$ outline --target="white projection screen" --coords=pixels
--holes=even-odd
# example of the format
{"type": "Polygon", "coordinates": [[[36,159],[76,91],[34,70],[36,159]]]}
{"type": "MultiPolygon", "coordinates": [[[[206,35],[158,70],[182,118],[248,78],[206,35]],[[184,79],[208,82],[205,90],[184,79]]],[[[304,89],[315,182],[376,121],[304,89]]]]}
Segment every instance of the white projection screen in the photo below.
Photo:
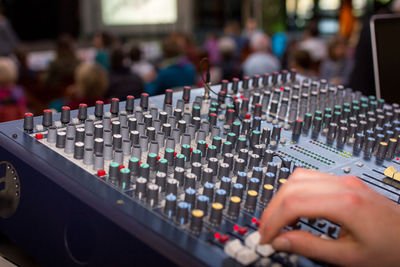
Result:
{"type": "Polygon", "coordinates": [[[177,0],[101,0],[101,5],[102,21],[105,26],[117,26],[140,25],[171,24],[175,24],[178,20],[178,13],[177,0]]]}

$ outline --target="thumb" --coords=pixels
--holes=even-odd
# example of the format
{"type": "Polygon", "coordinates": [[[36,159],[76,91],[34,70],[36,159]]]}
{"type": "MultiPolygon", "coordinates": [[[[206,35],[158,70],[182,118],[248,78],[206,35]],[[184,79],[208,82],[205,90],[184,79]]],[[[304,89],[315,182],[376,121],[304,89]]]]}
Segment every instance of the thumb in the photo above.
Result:
{"type": "Polygon", "coordinates": [[[301,255],[310,258],[340,265],[348,265],[351,263],[356,262],[357,256],[355,244],[347,240],[327,240],[304,231],[289,231],[284,233],[283,233],[273,240],[272,245],[277,251],[284,251],[301,255]]]}

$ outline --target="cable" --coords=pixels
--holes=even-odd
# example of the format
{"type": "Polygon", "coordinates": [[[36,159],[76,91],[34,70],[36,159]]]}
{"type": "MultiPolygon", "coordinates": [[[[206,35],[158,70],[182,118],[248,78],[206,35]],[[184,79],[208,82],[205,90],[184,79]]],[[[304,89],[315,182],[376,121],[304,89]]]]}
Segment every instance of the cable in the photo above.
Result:
{"type": "MultiPolygon", "coordinates": [[[[202,72],[204,63],[206,63],[207,70],[206,71],[206,80],[204,79],[204,75],[202,74],[201,77],[204,84],[207,85],[209,90],[213,93],[218,96],[218,93],[217,93],[211,89],[212,88],[208,85],[210,82],[210,66],[208,58],[204,57],[200,62],[200,71],[202,72]]],[[[234,100],[235,100],[234,97],[230,96],[231,95],[226,95],[226,97],[231,99],[234,100]]]]}

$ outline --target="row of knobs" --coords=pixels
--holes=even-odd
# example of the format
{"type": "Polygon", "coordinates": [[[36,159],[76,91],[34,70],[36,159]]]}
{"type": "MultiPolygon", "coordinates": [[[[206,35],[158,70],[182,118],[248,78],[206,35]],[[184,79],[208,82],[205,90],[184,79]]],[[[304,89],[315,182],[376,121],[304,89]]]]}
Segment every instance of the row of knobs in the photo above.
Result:
{"type": "MultiPolygon", "coordinates": [[[[196,162],[192,164],[192,168],[185,173],[184,169],[180,167],[176,167],[172,178],[168,178],[166,173],[158,171],[154,183],[151,183],[148,175],[149,163],[142,163],[140,166],[140,176],[136,176],[135,183],[135,197],[144,201],[153,206],[158,204],[160,193],[166,195],[165,199],[164,212],[166,216],[175,218],[179,224],[187,224],[189,213],[192,209],[192,221],[191,226],[197,227],[197,231],[202,228],[198,225],[202,223],[202,217],[208,215],[210,209],[211,209],[208,219],[211,224],[218,225],[221,223],[222,213],[225,210],[227,216],[232,219],[237,219],[240,213],[241,205],[248,212],[252,213],[256,208],[257,202],[264,206],[271,199],[274,188],[284,184],[290,173],[290,169],[282,166],[279,170],[278,180],[277,178],[278,166],[275,162],[268,163],[267,172],[263,175],[263,168],[254,166],[250,180],[247,176],[247,172],[237,172],[236,183],[232,183],[231,177],[223,176],[218,178],[220,185],[217,190],[212,180],[213,169],[207,168],[201,171],[208,174],[199,179],[196,174],[201,167],[200,163],[196,162]],[[178,203],[177,198],[179,190],[184,190],[184,201],[178,203]],[[201,188],[202,194],[196,197],[196,188],[201,188]],[[246,197],[243,206],[242,201],[244,192],[246,192],[246,197]],[[213,203],[210,208],[209,203],[213,203]],[[226,203],[229,197],[228,204],[226,203]]],[[[130,186],[131,169],[135,171],[139,160],[132,158],[129,164],[129,168],[121,168],[118,163],[112,162],[109,167],[109,172],[108,179],[118,183],[122,188],[126,188],[130,186]]],[[[229,168],[229,164],[221,163],[221,166],[225,165],[229,168]]],[[[219,176],[224,174],[220,173],[219,176]]]]}

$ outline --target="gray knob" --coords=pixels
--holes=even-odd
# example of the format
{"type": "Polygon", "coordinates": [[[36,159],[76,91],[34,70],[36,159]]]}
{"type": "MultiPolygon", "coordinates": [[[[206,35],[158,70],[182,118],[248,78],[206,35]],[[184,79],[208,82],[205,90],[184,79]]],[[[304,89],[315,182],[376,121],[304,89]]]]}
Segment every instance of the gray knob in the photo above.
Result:
{"type": "Polygon", "coordinates": [[[101,155],[99,155],[95,154],[94,157],[94,162],[93,169],[96,171],[105,169],[104,168],[104,157],[101,155]]]}
{"type": "Polygon", "coordinates": [[[74,145],[75,141],[73,137],[67,137],[66,139],[64,151],[67,154],[72,154],[74,151],[74,145]]]}
{"type": "Polygon", "coordinates": [[[74,152],[74,158],[77,159],[83,159],[84,149],[84,143],[82,142],[77,142],[75,143],[74,152]]]}
{"type": "Polygon", "coordinates": [[[91,148],[85,148],[84,150],[83,163],[86,165],[92,165],[94,162],[94,158],[93,149],[91,148]]]}
{"type": "Polygon", "coordinates": [[[66,132],[62,131],[61,131],[57,133],[56,142],[56,147],[59,148],[65,148],[66,140],[66,132]]]}
{"type": "Polygon", "coordinates": [[[57,137],[57,128],[54,126],[50,126],[48,129],[47,142],[52,143],[56,143],[57,137]]]}

